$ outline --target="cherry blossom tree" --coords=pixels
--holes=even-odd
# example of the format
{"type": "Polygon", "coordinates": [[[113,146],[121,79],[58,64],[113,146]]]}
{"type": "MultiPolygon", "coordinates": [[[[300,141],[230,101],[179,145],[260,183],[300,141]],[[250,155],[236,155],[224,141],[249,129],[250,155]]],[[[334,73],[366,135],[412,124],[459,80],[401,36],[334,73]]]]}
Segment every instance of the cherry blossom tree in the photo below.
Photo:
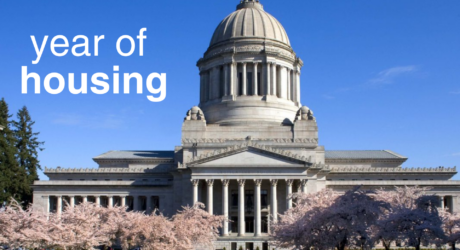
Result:
{"type": "Polygon", "coordinates": [[[325,221],[330,224],[332,229],[330,235],[330,240],[338,250],[343,250],[347,247],[354,248],[368,249],[373,247],[375,242],[373,241],[372,232],[372,227],[376,222],[383,211],[388,209],[388,203],[375,199],[374,193],[371,191],[360,190],[360,187],[355,187],[336,199],[336,200],[328,210],[328,216],[325,221]]]}
{"type": "Polygon", "coordinates": [[[394,230],[399,233],[401,240],[405,241],[408,245],[413,247],[417,250],[419,250],[422,244],[425,245],[442,242],[445,238],[445,235],[442,229],[442,221],[437,209],[439,205],[439,197],[427,195],[426,196],[422,196],[416,199],[415,204],[415,208],[402,208],[389,215],[388,220],[394,221],[394,230]]]}
{"type": "Polygon", "coordinates": [[[404,240],[402,233],[397,230],[397,225],[394,219],[395,214],[403,212],[407,209],[416,209],[416,200],[422,196],[426,195],[426,191],[430,190],[430,188],[421,188],[416,186],[410,187],[405,186],[403,187],[396,187],[391,190],[380,189],[376,191],[375,198],[388,203],[389,205],[389,209],[383,210],[377,222],[373,227],[373,235],[374,241],[380,241],[386,250],[390,249],[392,243],[398,240],[404,240]]]}
{"type": "Polygon", "coordinates": [[[25,211],[18,202],[13,201],[0,211],[0,242],[14,248],[22,247],[31,248],[58,248],[79,250],[84,249],[93,249],[99,246],[112,246],[121,245],[125,250],[135,246],[150,250],[165,249],[187,250],[194,249],[198,246],[211,248],[224,219],[223,216],[211,215],[204,210],[204,205],[200,203],[192,207],[184,207],[171,220],[155,212],[150,215],[138,212],[128,212],[125,207],[113,207],[105,208],[95,204],[86,202],[73,207],[67,206],[65,210],[60,213],[46,213],[41,209],[32,205],[25,211]]]}
{"type": "Polygon", "coordinates": [[[222,226],[225,217],[223,216],[212,215],[204,210],[204,204],[200,203],[196,203],[194,206],[190,207],[189,206],[183,207],[183,210],[178,212],[172,219],[174,227],[173,229],[176,235],[178,246],[174,249],[182,250],[191,249],[195,249],[196,246],[212,248],[212,243],[217,237],[219,233],[218,229],[222,226]]]}
{"type": "Polygon", "coordinates": [[[371,234],[371,227],[378,218],[382,209],[386,209],[387,204],[374,198],[369,191],[363,191],[356,187],[342,195],[332,190],[326,189],[313,194],[299,194],[295,196],[296,200],[295,207],[287,211],[284,215],[280,215],[280,220],[272,227],[272,235],[277,246],[286,248],[305,249],[315,248],[320,249],[331,249],[335,248],[342,250],[347,247],[356,248],[369,248],[373,246],[371,234]]]}
{"type": "Polygon", "coordinates": [[[339,195],[338,193],[330,189],[324,189],[318,192],[309,194],[301,193],[293,194],[293,199],[295,200],[294,207],[279,216],[279,220],[272,226],[271,235],[274,240],[274,244],[282,248],[310,249],[312,247],[320,249],[324,248],[323,241],[323,237],[331,228],[323,223],[325,211],[333,204],[339,195]]]}
{"type": "Polygon", "coordinates": [[[460,214],[456,213],[451,213],[445,210],[440,210],[440,214],[442,221],[442,228],[446,236],[446,238],[445,242],[451,245],[452,250],[456,250],[456,244],[460,239],[460,214]]]}
{"type": "Polygon", "coordinates": [[[48,233],[52,229],[56,227],[50,225],[49,221],[54,219],[53,217],[49,218],[47,214],[41,209],[34,206],[30,206],[24,210],[20,204],[13,199],[8,206],[4,207],[0,213],[0,223],[1,227],[0,236],[0,243],[9,245],[14,248],[23,247],[33,248],[48,247],[53,246],[52,239],[48,233]]]}

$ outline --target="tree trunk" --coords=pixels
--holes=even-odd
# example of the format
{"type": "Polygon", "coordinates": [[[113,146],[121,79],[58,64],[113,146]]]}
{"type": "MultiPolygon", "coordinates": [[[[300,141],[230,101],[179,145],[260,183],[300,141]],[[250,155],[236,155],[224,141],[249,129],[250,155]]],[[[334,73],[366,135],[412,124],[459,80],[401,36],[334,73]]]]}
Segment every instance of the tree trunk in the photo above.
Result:
{"type": "Polygon", "coordinates": [[[455,242],[454,240],[451,244],[452,246],[452,250],[456,250],[456,247],[455,242]]]}
{"type": "Polygon", "coordinates": [[[391,242],[391,240],[388,244],[383,240],[382,239],[382,243],[385,249],[386,250],[390,250],[391,242]]]}
{"type": "Polygon", "coordinates": [[[418,243],[417,245],[416,243],[415,250],[420,250],[420,243],[418,243]]]}

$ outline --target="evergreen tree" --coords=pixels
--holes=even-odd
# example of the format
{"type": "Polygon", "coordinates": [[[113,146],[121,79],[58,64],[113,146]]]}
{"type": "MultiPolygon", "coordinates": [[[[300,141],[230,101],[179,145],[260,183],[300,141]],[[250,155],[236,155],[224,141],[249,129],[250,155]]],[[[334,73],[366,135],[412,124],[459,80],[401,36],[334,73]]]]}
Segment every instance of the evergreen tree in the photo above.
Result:
{"type": "Polygon", "coordinates": [[[22,172],[18,164],[16,156],[17,156],[17,149],[15,146],[15,139],[13,131],[11,129],[11,124],[8,106],[3,97],[0,103],[0,124],[5,127],[0,132],[0,205],[8,201],[11,196],[19,200],[21,200],[25,184],[25,172],[22,172]]]}
{"type": "Polygon", "coordinates": [[[28,110],[25,106],[17,112],[17,121],[13,121],[15,140],[15,146],[18,150],[18,154],[17,158],[21,172],[25,172],[25,185],[22,191],[22,201],[26,204],[31,203],[33,191],[30,186],[33,185],[33,181],[38,180],[38,170],[42,170],[38,159],[38,151],[44,150],[40,146],[44,144],[44,142],[39,142],[37,136],[40,134],[37,132],[33,132],[33,126],[35,123],[31,118],[28,110]]]}

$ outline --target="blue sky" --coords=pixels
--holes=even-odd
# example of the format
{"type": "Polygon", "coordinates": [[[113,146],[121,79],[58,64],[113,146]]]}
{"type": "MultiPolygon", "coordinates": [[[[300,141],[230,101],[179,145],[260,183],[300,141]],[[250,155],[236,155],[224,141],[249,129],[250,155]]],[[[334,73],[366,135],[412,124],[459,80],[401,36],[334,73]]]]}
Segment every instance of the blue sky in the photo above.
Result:
{"type": "MultiPolygon", "coordinates": [[[[199,77],[196,62],[206,50],[214,30],[220,21],[235,9],[238,0],[119,1],[115,0],[83,1],[44,1],[2,0],[0,4],[0,97],[5,97],[13,113],[25,104],[29,109],[46,148],[40,155],[41,165],[51,167],[97,167],[91,158],[109,150],[173,150],[175,145],[180,145],[181,127],[186,111],[198,103],[199,77]],[[163,102],[154,103],[147,100],[146,94],[132,94],[71,95],[67,87],[61,94],[51,95],[42,90],[42,94],[21,94],[21,66],[27,66],[29,71],[38,73],[42,79],[51,72],[58,72],[67,79],[67,73],[76,73],[76,82],[80,84],[80,73],[86,73],[90,76],[96,72],[113,73],[113,65],[120,65],[120,73],[138,72],[145,77],[152,72],[167,73],[167,97],[163,102]],[[90,48],[92,53],[94,35],[105,35],[105,39],[99,44],[99,57],[76,57],[69,53],[63,57],[56,57],[50,52],[49,42],[55,35],[64,35],[71,41],[76,35],[84,35],[90,38],[90,48]],[[143,57],[138,56],[138,49],[131,57],[121,57],[116,51],[115,45],[117,38],[123,35],[137,36],[142,27],[147,28],[143,57]],[[45,35],[49,36],[48,44],[39,63],[34,65],[36,54],[30,38],[33,34],[40,43],[45,35]]],[[[305,63],[301,76],[302,88],[302,103],[313,110],[318,121],[320,144],[329,149],[389,149],[409,157],[406,167],[460,166],[460,0],[418,0],[393,1],[383,0],[296,0],[286,1],[262,0],[266,11],[272,14],[284,25],[294,49],[305,63]]]]}

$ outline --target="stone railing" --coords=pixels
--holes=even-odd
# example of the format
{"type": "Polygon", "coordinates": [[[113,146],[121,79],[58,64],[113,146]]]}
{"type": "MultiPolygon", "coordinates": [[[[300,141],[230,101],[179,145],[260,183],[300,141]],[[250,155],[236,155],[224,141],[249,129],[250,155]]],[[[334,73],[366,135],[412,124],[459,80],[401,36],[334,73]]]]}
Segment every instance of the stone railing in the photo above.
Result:
{"type": "MultiPolygon", "coordinates": [[[[303,143],[318,144],[319,141],[318,138],[298,138],[294,139],[290,138],[253,138],[250,140],[255,141],[259,141],[277,143],[303,143]]],[[[184,138],[183,140],[182,138],[182,143],[223,143],[230,142],[245,141],[248,139],[246,138],[236,138],[232,139],[218,138],[220,139],[215,138],[211,138],[193,139],[184,138]]]]}
{"type": "Polygon", "coordinates": [[[370,167],[353,167],[334,167],[331,169],[331,173],[348,173],[352,172],[361,173],[457,173],[456,167],[444,167],[424,168],[419,168],[421,167],[413,168],[404,168],[400,167],[396,168],[392,168],[370,167]]]}
{"type": "Polygon", "coordinates": [[[55,168],[49,168],[45,167],[44,171],[45,175],[47,173],[103,173],[153,173],[164,172],[170,170],[171,167],[167,166],[160,166],[162,167],[150,168],[63,168],[59,167],[55,168]]]}

